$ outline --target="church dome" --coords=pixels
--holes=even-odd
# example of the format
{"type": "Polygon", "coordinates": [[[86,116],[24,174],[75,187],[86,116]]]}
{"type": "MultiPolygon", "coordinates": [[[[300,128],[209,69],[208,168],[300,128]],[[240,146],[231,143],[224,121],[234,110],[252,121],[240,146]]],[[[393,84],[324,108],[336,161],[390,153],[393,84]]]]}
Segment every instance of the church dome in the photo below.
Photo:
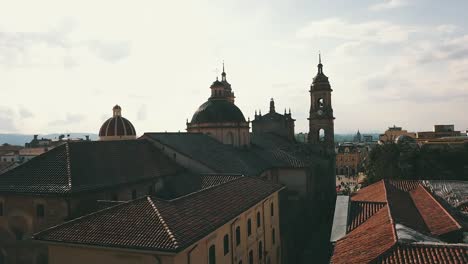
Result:
{"type": "Polygon", "coordinates": [[[133,125],[130,121],[125,118],[121,116],[121,107],[117,104],[113,109],[113,116],[104,122],[101,127],[99,132],[99,136],[101,140],[117,139],[132,139],[136,138],[136,133],[135,129],[133,125]]]}
{"type": "Polygon", "coordinates": [[[201,105],[198,109],[194,114],[191,121],[192,124],[207,123],[217,123],[240,122],[246,122],[245,118],[243,114],[239,108],[234,104],[226,100],[209,100],[201,105]]]}

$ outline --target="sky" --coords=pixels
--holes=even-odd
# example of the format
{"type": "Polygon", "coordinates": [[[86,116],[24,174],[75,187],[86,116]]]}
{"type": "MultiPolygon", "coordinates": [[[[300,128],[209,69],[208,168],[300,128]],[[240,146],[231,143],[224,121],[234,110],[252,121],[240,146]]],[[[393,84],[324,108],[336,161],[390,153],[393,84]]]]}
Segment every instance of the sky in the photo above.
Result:
{"type": "Polygon", "coordinates": [[[317,71],[318,55],[321,51],[325,74],[329,77],[333,89],[332,100],[335,117],[335,133],[352,133],[356,131],[381,132],[395,124],[411,131],[431,131],[434,124],[454,124],[457,130],[468,130],[467,104],[468,98],[468,37],[466,13],[468,0],[453,0],[446,2],[427,0],[294,0],[170,1],[148,0],[131,1],[83,0],[79,1],[53,0],[32,1],[18,0],[12,1],[0,0],[0,129],[0,133],[19,133],[34,134],[78,132],[97,133],[102,123],[112,115],[112,107],[118,103],[122,108],[122,115],[133,123],[139,135],[151,131],[185,131],[186,121],[210,95],[209,87],[221,70],[224,59],[228,79],[236,96],[236,103],[247,117],[252,119],[257,108],[267,113],[270,98],[274,98],[280,113],[290,107],[296,122],[296,132],[308,132],[309,87],[317,71]]]}

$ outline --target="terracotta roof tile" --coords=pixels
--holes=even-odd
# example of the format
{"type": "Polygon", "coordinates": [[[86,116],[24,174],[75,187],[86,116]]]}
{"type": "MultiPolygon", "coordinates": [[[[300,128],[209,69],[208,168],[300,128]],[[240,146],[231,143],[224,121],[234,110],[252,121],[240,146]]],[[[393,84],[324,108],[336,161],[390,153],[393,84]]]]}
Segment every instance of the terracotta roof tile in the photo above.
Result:
{"type": "Polygon", "coordinates": [[[384,204],[386,203],[367,202],[351,201],[351,205],[349,219],[350,219],[348,224],[347,231],[348,232],[350,232],[363,223],[377,212],[386,205],[384,204]]]}
{"type": "Polygon", "coordinates": [[[333,263],[368,263],[374,260],[392,247],[396,242],[395,231],[387,206],[384,206],[369,219],[352,231],[344,238],[337,241],[331,261],[333,263]]]}
{"type": "Polygon", "coordinates": [[[164,251],[180,251],[202,238],[275,192],[281,190],[282,186],[256,178],[244,177],[237,177],[231,181],[172,200],[163,200],[152,197],[145,197],[125,203],[85,216],[46,230],[34,235],[35,239],[45,241],[112,247],[164,251]]]}
{"type": "Polygon", "coordinates": [[[410,192],[411,197],[414,202],[419,213],[432,234],[439,236],[445,234],[461,229],[461,227],[455,220],[442,206],[423,186],[419,185],[418,187],[410,192]]]}
{"type": "Polygon", "coordinates": [[[416,180],[388,180],[387,182],[392,185],[399,190],[408,192],[409,191],[413,190],[419,186],[422,181],[416,180]]]}
{"type": "Polygon", "coordinates": [[[354,195],[351,198],[352,201],[356,201],[377,202],[387,202],[384,183],[383,181],[379,181],[364,188],[360,190],[354,195]]]}
{"type": "Polygon", "coordinates": [[[378,263],[390,264],[391,263],[410,263],[414,264],[437,263],[468,263],[468,245],[456,244],[457,245],[437,244],[399,244],[376,261],[378,263]]]}

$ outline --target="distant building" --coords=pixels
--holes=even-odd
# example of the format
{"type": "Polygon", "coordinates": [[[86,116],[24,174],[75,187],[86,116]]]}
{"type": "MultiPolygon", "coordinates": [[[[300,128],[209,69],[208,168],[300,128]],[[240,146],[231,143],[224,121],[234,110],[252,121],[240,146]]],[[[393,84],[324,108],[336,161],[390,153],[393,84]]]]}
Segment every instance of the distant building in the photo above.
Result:
{"type": "Polygon", "coordinates": [[[353,142],[359,143],[362,142],[362,136],[359,130],[358,130],[355,136],[354,137],[353,142]]]}
{"type": "Polygon", "coordinates": [[[338,196],[336,204],[331,239],[334,248],[331,263],[418,263],[468,263],[468,244],[462,244],[467,215],[461,211],[460,199],[466,202],[466,191],[468,187],[467,182],[455,182],[382,180],[362,189],[352,196],[338,196]],[[447,188],[451,189],[449,197],[457,198],[449,201],[445,196],[447,188]]]}
{"type": "Polygon", "coordinates": [[[286,108],[283,115],[276,112],[275,107],[275,103],[272,97],[270,104],[270,109],[268,113],[264,115],[261,114],[261,111],[255,113],[255,118],[252,122],[252,134],[265,133],[272,133],[285,138],[292,141],[295,141],[294,125],[295,119],[292,118],[290,109],[288,114],[286,112],[286,108]]]}
{"type": "Polygon", "coordinates": [[[338,146],[336,156],[336,174],[344,176],[356,176],[360,170],[361,164],[361,151],[358,145],[351,143],[343,143],[338,146]]]}
{"type": "MultiPolygon", "coordinates": [[[[163,200],[148,196],[115,206],[63,224],[35,235],[35,239],[49,244],[49,263],[123,263],[160,263],[266,263],[277,264],[281,263],[281,243],[279,219],[279,191],[284,187],[255,178],[238,177],[173,200],[163,200]]],[[[224,176],[219,176],[221,181],[224,176]]]]}
{"type": "Polygon", "coordinates": [[[372,140],[374,140],[372,135],[363,135],[363,142],[369,143],[374,141],[372,140]]]}
{"type": "Polygon", "coordinates": [[[121,113],[123,111],[119,105],[115,105],[113,108],[113,116],[104,122],[101,127],[99,131],[99,140],[105,141],[114,140],[129,140],[136,139],[136,131],[133,125],[130,121],[123,117],[121,113]]]}
{"type": "Polygon", "coordinates": [[[379,141],[382,143],[393,143],[396,139],[398,136],[405,135],[414,138],[416,138],[416,133],[412,132],[408,132],[407,130],[403,130],[402,127],[398,127],[394,125],[393,127],[389,127],[387,131],[379,136],[379,141]]]}
{"type": "Polygon", "coordinates": [[[454,126],[455,125],[435,125],[434,127],[434,131],[417,132],[417,137],[418,141],[436,139],[436,138],[451,137],[456,137],[461,136],[461,132],[459,131],[455,131],[454,126]]]}

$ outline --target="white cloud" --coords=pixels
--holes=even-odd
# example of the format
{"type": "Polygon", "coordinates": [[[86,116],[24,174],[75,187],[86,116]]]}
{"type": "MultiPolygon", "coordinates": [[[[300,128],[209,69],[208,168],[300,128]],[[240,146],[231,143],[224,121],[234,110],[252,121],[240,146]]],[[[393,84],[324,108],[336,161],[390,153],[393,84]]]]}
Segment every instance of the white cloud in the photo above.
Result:
{"type": "Polygon", "coordinates": [[[380,2],[370,6],[369,9],[374,11],[378,11],[392,9],[398,8],[406,6],[410,4],[410,0],[377,0],[380,2]]]}
{"type": "Polygon", "coordinates": [[[324,38],[331,38],[340,40],[351,41],[370,42],[390,44],[408,40],[411,34],[419,31],[419,27],[406,26],[392,23],[385,21],[371,21],[359,23],[351,23],[340,18],[330,18],[312,22],[297,31],[297,36],[302,39],[308,39],[313,38],[317,39],[324,38]]]}

